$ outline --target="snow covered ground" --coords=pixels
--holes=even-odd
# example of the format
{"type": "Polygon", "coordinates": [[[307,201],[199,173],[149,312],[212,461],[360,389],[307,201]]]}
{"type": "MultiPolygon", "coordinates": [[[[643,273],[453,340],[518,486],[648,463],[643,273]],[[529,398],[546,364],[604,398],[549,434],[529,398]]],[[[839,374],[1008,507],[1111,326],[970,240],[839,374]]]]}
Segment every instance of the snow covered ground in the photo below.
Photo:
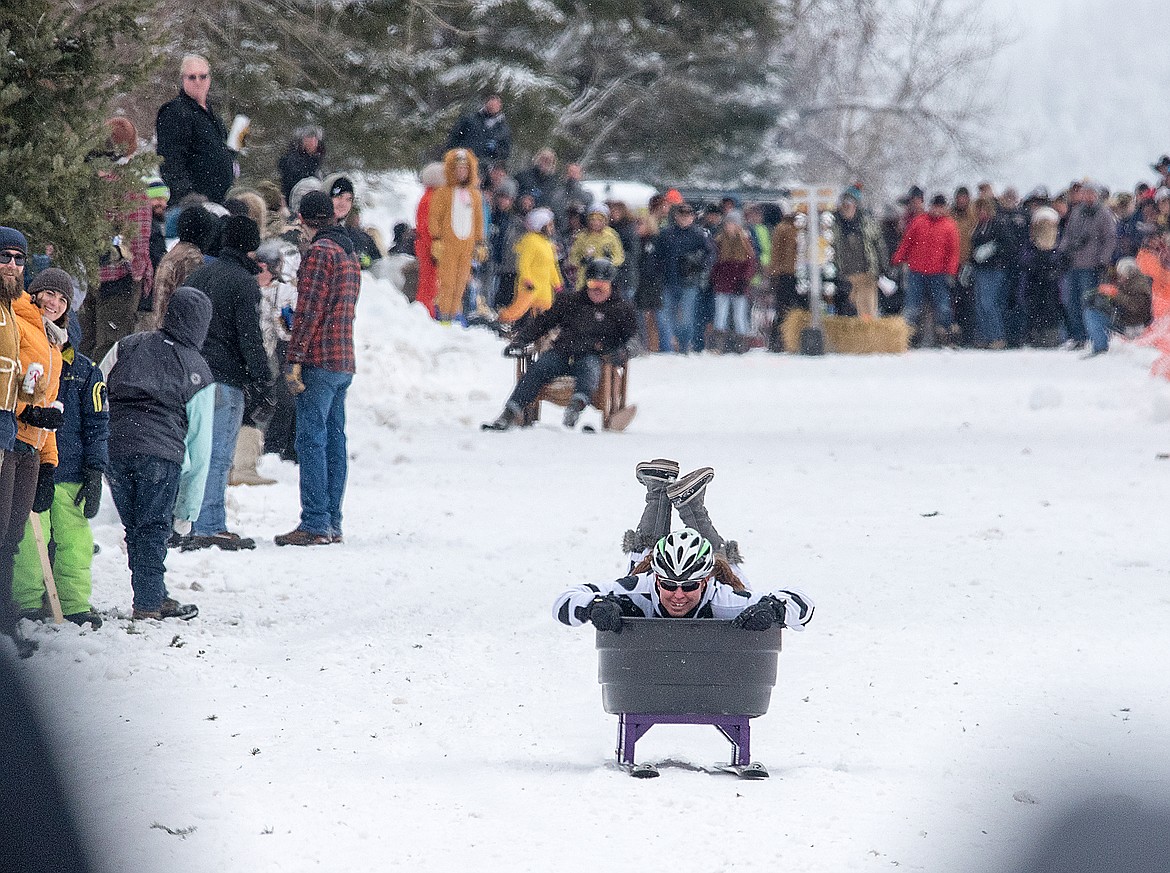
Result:
{"type": "MultiPolygon", "coordinates": [[[[45,696],[91,840],[114,869],[190,871],[711,871],[999,870],[1078,796],[1119,793],[1155,800],[1170,788],[1163,746],[1170,718],[1165,672],[1170,586],[1164,523],[1170,444],[1170,386],[1147,376],[1150,353],[1127,347],[1090,361],[1068,352],[919,352],[897,357],[807,359],[769,355],[636,359],[631,394],[641,413],[625,435],[562,433],[553,412],[530,432],[480,433],[478,423],[496,415],[513,377],[488,333],[438,327],[378,282],[367,282],[358,312],[359,370],[350,399],[351,469],[343,547],[276,549],[270,538],[297,523],[296,468],[268,457],[261,466],[278,485],[230,488],[229,525],[260,540],[255,552],[171,554],[168,561],[171,592],[203,610],[191,624],[110,621],[98,632],[36,627],[42,651],[24,667],[45,696]],[[670,766],[658,780],[632,780],[611,764],[617,720],[601,711],[592,631],[555,624],[550,601],[570,582],[609,578],[621,569],[620,536],[642,508],[634,463],[657,455],[718,469],[707,503],[724,535],[741,540],[754,583],[795,583],[817,598],[817,615],[805,634],[788,633],[770,713],[754,722],[753,751],[774,775],[757,783],[670,766]]],[[[108,496],[96,526],[95,606],[127,611],[131,597],[117,520],[108,496]]],[[[705,765],[727,758],[727,744],[709,727],[658,727],[639,743],[639,758],[705,765]]]]}

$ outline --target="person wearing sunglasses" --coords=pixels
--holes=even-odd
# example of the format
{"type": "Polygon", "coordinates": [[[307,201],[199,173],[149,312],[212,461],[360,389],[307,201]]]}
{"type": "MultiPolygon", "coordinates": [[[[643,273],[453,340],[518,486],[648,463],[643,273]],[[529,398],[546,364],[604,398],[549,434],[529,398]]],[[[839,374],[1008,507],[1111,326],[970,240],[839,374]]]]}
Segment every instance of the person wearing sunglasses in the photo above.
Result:
{"type": "Polygon", "coordinates": [[[236,176],[236,153],[227,145],[228,129],[210,101],[211,74],[207,58],[189,53],[182,60],[180,71],[180,93],[159,109],[156,120],[157,153],[163,158],[160,174],[170,192],[170,205],[173,209],[188,195],[194,192],[204,195],[211,202],[222,203],[236,176]]]}
{"type": "Polygon", "coordinates": [[[691,528],[682,528],[664,536],[628,576],[606,583],[588,583],[574,586],[561,594],[554,603],[553,614],[561,623],[575,627],[591,621],[599,630],[621,633],[623,617],[646,618],[687,618],[731,620],[735,626],[754,631],[762,631],[777,625],[801,631],[812,617],[814,605],[807,595],[792,589],[779,589],[766,593],[753,592],[746,588],[723,556],[717,556],[709,540],[691,528]]]}
{"type": "Polygon", "coordinates": [[[811,619],[815,607],[810,597],[796,589],[783,588],[764,593],[750,591],[742,572],[728,561],[728,553],[738,560],[738,546],[719,537],[704,506],[705,490],[715,473],[707,466],[678,479],[678,463],[665,458],[638,464],[636,476],[647,489],[646,507],[637,529],[627,532],[624,543],[631,565],[628,575],[609,583],[576,585],[561,594],[554,603],[553,614],[564,625],[579,626],[589,621],[599,629],[621,633],[622,617],[689,618],[731,620],[737,627],[761,632],[775,625],[801,630],[811,619]],[[697,525],[669,531],[672,507],[678,510],[685,524],[697,525]]]}
{"type": "MultiPolygon", "coordinates": [[[[18,230],[10,227],[0,227],[0,538],[4,536],[13,503],[16,465],[9,458],[16,444],[17,422],[15,412],[18,399],[26,401],[32,398],[31,392],[25,390],[24,375],[20,361],[21,336],[12,302],[24,294],[24,274],[28,248],[27,238],[18,230]]],[[[12,564],[0,568],[0,633],[14,640],[20,657],[29,657],[37,648],[36,643],[23,637],[17,623],[17,609],[13,600],[12,579],[12,564]]]]}

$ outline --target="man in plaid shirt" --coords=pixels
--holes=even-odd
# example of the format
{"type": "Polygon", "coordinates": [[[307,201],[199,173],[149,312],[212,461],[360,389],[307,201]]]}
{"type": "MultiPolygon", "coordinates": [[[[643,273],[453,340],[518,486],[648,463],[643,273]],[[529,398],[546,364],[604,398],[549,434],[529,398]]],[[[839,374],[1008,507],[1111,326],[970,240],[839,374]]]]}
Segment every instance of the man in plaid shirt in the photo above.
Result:
{"type": "Polygon", "coordinates": [[[347,447],[345,429],[345,397],[355,369],[353,338],[354,311],[360,288],[360,266],[352,241],[342,228],[334,223],[333,201],[326,192],[310,192],[302,198],[299,209],[302,222],[316,234],[302,260],[298,276],[298,298],[287,355],[288,371],[285,377],[291,393],[296,397],[296,450],[300,467],[301,521],[296,529],[275,538],[276,545],[323,545],[342,542],[341,507],[347,477],[347,447]]]}
{"type": "MultiPolygon", "coordinates": [[[[134,192],[128,199],[126,209],[114,217],[115,235],[107,252],[101,257],[99,287],[86,295],[79,313],[83,337],[79,350],[93,361],[100,361],[114,344],[135,331],[138,305],[141,300],[149,300],[152,294],[153,270],[149,247],[152,228],[152,211],[150,202],[144,193],[134,192]]],[[[133,157],[137,147],[137,135],[128,119],[116,118],[107,123],[112,128],[109,143],[110,153],[118,157],[133,157]]]]}

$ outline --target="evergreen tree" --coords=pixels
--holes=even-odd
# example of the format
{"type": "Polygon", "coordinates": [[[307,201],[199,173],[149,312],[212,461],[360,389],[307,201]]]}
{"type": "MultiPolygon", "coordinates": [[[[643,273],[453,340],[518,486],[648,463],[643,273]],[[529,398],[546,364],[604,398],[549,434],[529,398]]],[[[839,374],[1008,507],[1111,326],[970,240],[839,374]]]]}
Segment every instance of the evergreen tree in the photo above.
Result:
{"type": "Polygon", "coordinates": [[[310,121],[325,127],[331,166],[359,168],[416,167],[440,154],[452,123],[493,91],[503,95],[515,145],[512,170],[521,169],[536,150],[549,143],[568,159],[585,159],[590,174],[634,175],[652,180],[677,179],[697,168],[706,176],[737,182],[773,117],[758,108],[760,90],[766,85],[771,53],[779,34],[772,0],[373,0],[343,3],[285,0],[278,14],[267,0],[221,0],[211,18],[196,0],[156,6],[154,29],[168,37],[165,83],[144,100],[136,117],[149,124],[158,105],[173,94],[178,57],[190,50],[209,56],[215,82],[213,97],[228,114],[243,112],[254,121],[242,167],[250,178],[270,177],[294,127],[310,121]]]}
{"type": "Polygon", "coordinates": [[[146,32],[138,23],[150,0],[103,0],[80,7],[58,0],[6,0],[0,11],[0,221],[23,231],[36,251],[52,245],[57,263],[95,279],[98,260],[110,247],[119,213],[131,189],[142,189],[142,171],[149,169],[143,157],[120,167],[109,157],[97,156],[105,150],[109,132],[103,124],[119,95],[135,86],[147,76],[150,56],[146,32]]]}

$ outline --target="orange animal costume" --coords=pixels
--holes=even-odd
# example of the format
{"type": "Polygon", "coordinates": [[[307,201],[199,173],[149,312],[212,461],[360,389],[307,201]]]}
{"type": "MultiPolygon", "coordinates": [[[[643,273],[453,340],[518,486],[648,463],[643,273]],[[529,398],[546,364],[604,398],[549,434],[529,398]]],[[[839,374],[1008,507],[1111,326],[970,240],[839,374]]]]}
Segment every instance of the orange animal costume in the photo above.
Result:
{"type": "Polygon", "coordinates": [[[447,321],[459,315],[464,292],[470,278],[473,255],[478,247],[485,246],[483,205],[476,156],[468,149],[451,149],[444,157],[445,184],[431,193],[427,226],[431,241],[431,255],[436,265],[438,290],[436,301],[437,318],[447,321]],[[465,164],[467,168],[467,181],[459,182],[459,168],[465,164]]]}
{"type": "Polygon", "coordinates": [[[438,289],[436,268],[432,258],[429,219],[430,202],[434,191],[445,184],[444,164],[436,162],[426,165],[419,176],[425,189],[416,212],[415,254],[418,266],[418,288],[415,301],[422,303],[433,317],[435,313],[435,301],[438,289]]]}

